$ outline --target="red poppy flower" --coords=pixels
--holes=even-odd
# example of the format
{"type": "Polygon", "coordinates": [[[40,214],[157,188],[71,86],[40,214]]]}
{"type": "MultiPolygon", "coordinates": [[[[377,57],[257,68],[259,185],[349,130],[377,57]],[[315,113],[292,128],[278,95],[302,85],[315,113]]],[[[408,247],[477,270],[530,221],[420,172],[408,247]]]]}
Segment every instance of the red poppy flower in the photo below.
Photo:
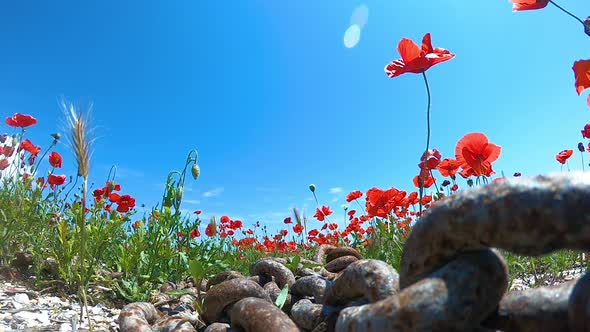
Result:
{"type": "Polygon", "coordinates": [[[515,11],[521,11],[532,10],[541,9],[545,7],[546,7],[549,2],[549,0],[510,0],[513,4],[513,6],[512,10],[515,11]]]}
{"type": "Polygon", "coordinates": [[[111,181],[106,181],[105,184],[105,190],[107,194],[109,194],[113,191],[120,191],[121,189],[120,185],[115,183],[111,181]]]}
{"type": "Polygon", "coordinates": [[[469,133],[459,140],[455,149],[455,156],[457,161],[463,169],[461,173],[462,177],[477,176],[483,175],[488,176],[494,174],[491,163],[498,159],[501,151],[501,147],[491,143],[489,143],[488,139],[483,133],[469,133]]]}
{"type": "Polygon", "coordinates": [[[284,224],[288,224],[292,223],[291,217],[288,217],[284,219],[284,224]]]}
{"type": "Polygon", "coordinates": [[[395,207],[400,205],[406,195],[406,191],[400,191],[394,188],[391,188],[385,191],[374,187],[367,191],[366,196],[366,211],[369,216],[375,216],[385,218],[395,207]]]}
{"type": "Polygon", "coordinates": [[[516,172],[512,175],[515,177],[520,177],[521,175],[521,173],[520,172],[516,172]]]}
{"type": "Polygon", "coordinates": [[[329,206],[322,206],[320,210],[320,208],[316,208],[316,212],[314,215],[315,218],[319,221],[324,221],[325,218],[333,213],[330,209],[329,206]]]}
{"type": "Polygon", "coordinates": [[[384,69],[387,75],[392,78],[408,72],[415,73],[421,73],[433,66],[439,63],[452,59],[455,56],[447,50],[440,48],[432,48],[430,33],[427,33],[423,38],[421,48],[410,39],[404,38],[398,43],[398,51],[402,58],[389,63],[384,69]]]}
{"type": "Polygon", "coordinates": [[[129,195],[122,195],[117,201],[117,211],[123,213],[128,212],[131,208],[135,207],[135,199],[133,198],[129,195]]]}
{"type": "Polygon", "coordinates": [[[62,166],[62,158],[60,154],[54,151],[53,150],[49,156],[49,162],[51,166],[57,168],[61,168],[62,166]]]}
{"type": "Polygon", "coordinates": [[[293,226],[293,230],[296,234],[300,234],[303,230],[303,226],[301,224],[297,224],[293,226]]]}
{"type": "Polygon", "coordinates": [[[9,163],[7,159],[3,159],[1,160],[0,161],[0,170],[5,170],[9,165],[9,163]]]}
{"type": "Polygon", "coordinates": [[[31,126],[36,124],[38,122],[35,118],[30,115],[28,115],[16,113],[11,117],[7,118],[5,121],[6,124],[12,127],[18,127],[23,128],[31,126]]]}
{"type": "Polygon", "coordinates": [[[193,212],[195,213],[193,214],[199,215],[203,212],[201,210],[197,210],[193,212]]]}
{"type": "MultiPolygon", "coordinates": [[[[575,62],[572,68],[574,72],[575,78],[575,87],[579,96],[585,89],[590,87],[590,59],[586,60],[579,60],[575,62]]],[[[587,101],[590,106],[590,95],[587,101]]]]}
{"type": "Polygon", "coordinates": [[[349,220],[352,220],[356,212],[356,210],[351,210],[347,212],[348,217],[349,215],[349,220]]]}
{"type": "Polygon", "coordinates": [[[50,185],[50,187],[52,190],[54,189],[56,185],[63,185],[65,182],[66,176],[64,175],[59,175],[49,174],[47,180],[47,181],[50,185]]]}
{"type": "Polygon", "coordinates": [[[419,188],[420,188],[419,178],[421,177],[422,178],[423,186],[424,188],[428,188],[432,186],[434,184],[435,180],[433,177],[428,174],[426,175],[428,176],[421,176],[417,175],[413,178],[413,182],[416,187],[419,188]]]}
{"type": "Polygon", "coordinates": [[[44,177],[38,177],[36,181],[38,187],[45,188],[47,187],[45,183],[45,181],[44,177]]]}
{"type": "Polygon", "coordinates": [[[178,232],[177,233],[178,238],[179,237],[183,237],[183,233],[180,231],[178,232]]]}
{"type": "Polygon", "coordinates": [[[220,222],[223,224],[226,224],[231,222],[231,219],[227,216],[225,215],[220,218],[220,222]]]}
{"type": "Polygon", "coordinates": [[[19,150],[24,150],[28,152],[32,155],[35,156],[40,152],[41,148],[40,146],[35,146],[30,140],[26,139],[21,142],[19,146],[19,150]]]}
{"type": "Polygon", "coordinates": [[[350,202],[359,198],[363,196],[363,194],[361,191],[357,190],[349,193],[346,197],[346,201],[349,202],[350,202]]]}
{"type": "Polygon", "coordinates": [[[216,229],[214,224],[212,223],[211,223],[206,227],[205,234],[209,237],[211,237],[215,235],[216,233],[216,229]]]}
{"type": "Polygon", "coordinates": [[[201,237],[199,236],[201,235],[199,230],[197,229],[199,228],[194,228],[190,233],[189,235],[191,239],[193,239],[197,237],[201,237]]]}
{"type": "Polygon", "coordinates": [[[437,168],[440,162],[441,156],[440,152],[436,149],[430,149],[426,152],[424,152],[420,160],[422,161],[418,164],[418,167],[422,170],[431,170],[437,168]]]}
{"type": "Polygon", "coordinates": [[[279,234],[284,237],[285,236],[287,236],[288,232],[288,230],[284,229],[282,230],[280,230],[279,234]]]}
{"type": "Polygon", "coordinates": [[[572,156],[573,152],[573,150],[563,150],[556,155],[556,159],[559,163],[564,164],[566,163],[567,159],[568,159],[572,156]]]}
{"type": "Polygon", "coordinates": [[[104,193],[104,188],[98,188],[93,191],[93,195],[95,199],[95,202],[98,202],[100,200],[104,193]]]}
{"type": "Polygon", "coordinates": [[[235,230],[241,229],[243,226],[243,224],[241,220],[237,220],[233,221],[230,221],[229,228],[235,230]]]}
{"type": "Polygon", "coordinates": [[[454,177],[456,174],[460,166],[456,159],[445,158],[438,164],[437,169],[442,176],[445,177],[454,177]]]}
{"type": "Polygon", "coordinates": [[[1,154],[7,157],[11,157],[14,153],[15,150],[14,147],[5,145],[0,148],[0,154],[1,154]]]}
{"type": "Polygon", "coordinates": [[[121,196],[119,194],[115,193],[111,193],[108,198],[109,198],[109,201],[113,203],[117,202],[120,198],[121,196]]]}
{"type": "Polygon", "coordinates": [[[313,229],[309,231],[308,234],[309,237],[314,237],[318,236],[319,232],[317,229],[313,229]]]}
{"type": "Polygon", "coordinates": [[[458,190],[458,186],[459,185],[455,184],[451,187],[451,191],[457,191],[458,190]]]}
{"type": "Polygon", "coordinates": [[[139,221],[135,221],[132,225],[132,226],[134,229],[138,229],[139,227],[139,223],[140,223],[139,221]]]}
{"type": "Polygon", "coordinates": [[[583,130],[581,130],[581,131],[583,138],[590,138],[590,123],[589,123],[585,125],[583,130]]]}

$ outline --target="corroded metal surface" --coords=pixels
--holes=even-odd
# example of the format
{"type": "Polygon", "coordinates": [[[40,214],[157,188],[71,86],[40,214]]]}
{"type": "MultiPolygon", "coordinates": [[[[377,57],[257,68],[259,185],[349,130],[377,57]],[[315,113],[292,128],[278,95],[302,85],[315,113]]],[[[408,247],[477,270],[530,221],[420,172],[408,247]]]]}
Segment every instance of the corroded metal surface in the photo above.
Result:
{"type": "Polygon", "coordinates": [[[236,302],[232,307],[230,311],[231,326],[244,329],[246,332],[267,331],[299,332],[297,325],[290,319],[288,315],[283,312],[273,304],[262,299],[258,298],[249,297],[236,302]]]}
{"type": "Polygon", "coordinates": [[[269,275],[273,277],[277,285],[282,289],[287,284],[290,288],[295,282],[295,277],[293,273],[286,266],[276,260],[264,259],[256,262],[250,267],[250,271],[251,275],[269,275]]]}
{"type": "Polygon", "coordinates": [[[503,259],[491,249],[460,254],[453,260],[421,281],[401,291],[399,295],[392,295],[381,301],[361,306],[345,308],[340,314],[336,327],[336,331],[402,331],[406,332],[415,331],[467,331],[478,327],[480,322],[493,311],[507,288],[507,270],[503,259]]]}
{"type": "Polygon", "coordinates": [[[502,248],[517,254],[532,256],[543,255],[562,248],[586,250],[590,250],[590,178],[590,173],[573,172],[565,174],[554,174],[529,178],[515,178],[464,191],[445,198],[432,206],[415,225],[405,244],[400,267],[400,287],[405,288],[416,282],[460,252],[491,247],[502,248]]]}
{"type": "Polygon", "coordinates": [[[206,322],[211,323],[216,322],[221,316],[223,311],[227,306],[247,297],[257,297],[263,299],[269,303],[271,302],[270,298],[265,290],[259,285],[253,281],[242,278],[237,278],[222,282],[208,291],[204,298],[203,307],[203,317],[206,322]]]}
{"type": "MultiPolygon", "coordinates": [[[[397,294],[399,290],[399,277],[396,271],[390,266],[383,261],[375,260],[358,260],[349,265],[340,276],[336,278],[326,292],[326,303],[332,305],[342,305],[362,297],[366,298],[370,302],[376,302],[394,294],[397,294]]],[[[353,256],[342,256],[345,257],[355,257],[353,256]]]]}

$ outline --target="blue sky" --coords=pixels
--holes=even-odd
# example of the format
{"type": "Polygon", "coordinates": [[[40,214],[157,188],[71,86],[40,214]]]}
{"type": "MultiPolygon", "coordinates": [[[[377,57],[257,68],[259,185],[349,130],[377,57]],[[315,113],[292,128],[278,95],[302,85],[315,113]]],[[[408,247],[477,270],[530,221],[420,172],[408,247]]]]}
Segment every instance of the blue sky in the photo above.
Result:
{"type": "MultiPolygon", "coordinates": [[[[432,92],[432,145],[446,157],[453,157],[455,142],[468,132],[483,132],[503,150],[494,167],[497,173],[532,175],[560,170],[554,154],[567,148],[577,151],[570,160],[570,169],[582,168],[576,147],[590,111],[574,90],[573,61],[590,58],[589,44],[578,23],[551,6],[539,11],[512,13],[509,1],[376,1],[311,1],[135,1],[71,1],[49,2],[16,1],[0,3],[0,109],[6,117],[17,112],[34,115],[40,122],[26,133],[36,144],[48,147],[51,132],[63,131],[63,116],[57,102],[62,95],[73,102],[94,103],[93,122],[96,136],[90,178],[101,186],[113,164],[123,189],[149,208],[159,202],[168,171],[182,168],[188,151],[198,149],[202,176],[196,181],[188,181],[183,206],[188,211],[202,209],[204,218],[226,214],[249,224],[259,220],[274,229],[296,206],[312,216],[315,205],[307,185],[316,183],[320,204],[331,205],[338,215],[349,190],[394,187],[410,191],[425,140],[425,89],[420,75],[408,74],[389,80],[382,68],[398,56],[396,46],[403,36],[419,42],[426,31],[432,34],[433,45],[449,49],[457,58],[434,67],[427,72],[432,92]],[[343,37],[356,7],[366,5],[369,14],[357,46],[345,48],[343,37]]],[[[75,174],[73,157],[64,143],[55,148],[64,156],[64,174],[75,174]]],[[[580,17],[589,13],[590,7],[583,1],[561,2],[580,17]]]]}

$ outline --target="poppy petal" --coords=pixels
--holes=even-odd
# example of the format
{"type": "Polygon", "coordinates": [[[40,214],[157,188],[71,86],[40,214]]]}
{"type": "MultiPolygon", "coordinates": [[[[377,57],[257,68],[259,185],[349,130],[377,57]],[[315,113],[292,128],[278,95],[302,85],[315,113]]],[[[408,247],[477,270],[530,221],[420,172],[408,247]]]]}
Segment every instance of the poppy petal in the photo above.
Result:
{"type": "Polygon", "coordinates": [[[407,69],[405,66],[404,62],[401,60],[395,60],[387,64],[387,65],[384,69],[385,73],[391,78],[393,78],[409,71],[407,69]]]}
{"type": "Polygon", "coordinates": [[[419,57],[421,52],[419,46],[415,44],[412,40],[405,38],[404,38],[399,42],[398,47],[398,51],[401,56],[403,61],[407,63],[419,57]]]}
{"type": "Polygon", "coordinates": [[[426,33],[423,38],[422,43],[422,51],[427,54],[429,53],[433,53],[433,49],[431,41],[431,37],[430,33],[426,33]]]}
{"type": "Polygon", "coordinates": [[[496,145],[492,143],[488,143],[485,148],[482,154],[487,162],[492,162],[496,161],[499,157],[501,152],[501,147],[496,145]]]}
{"type": "Polygon", "coordinates": [[[579,60],[574,63],[572,68],[574,72],[575,76],[575,87],[579,96],[585,89],[590,87],[590,60],[579,60]]]}

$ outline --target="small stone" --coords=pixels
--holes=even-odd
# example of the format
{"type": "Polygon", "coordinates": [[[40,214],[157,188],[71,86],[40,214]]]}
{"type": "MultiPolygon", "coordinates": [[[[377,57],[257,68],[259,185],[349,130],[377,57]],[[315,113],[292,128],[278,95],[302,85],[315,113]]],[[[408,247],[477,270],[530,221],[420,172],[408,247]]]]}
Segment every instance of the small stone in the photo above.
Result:
{"type": "Polygon", "coordinates": [[[27,294],[23,293],[19,293],[14,296],[14,301],[19,302],[17,303],[23,304],[25,305],[30,303],[30,300],[27,294]]]}

